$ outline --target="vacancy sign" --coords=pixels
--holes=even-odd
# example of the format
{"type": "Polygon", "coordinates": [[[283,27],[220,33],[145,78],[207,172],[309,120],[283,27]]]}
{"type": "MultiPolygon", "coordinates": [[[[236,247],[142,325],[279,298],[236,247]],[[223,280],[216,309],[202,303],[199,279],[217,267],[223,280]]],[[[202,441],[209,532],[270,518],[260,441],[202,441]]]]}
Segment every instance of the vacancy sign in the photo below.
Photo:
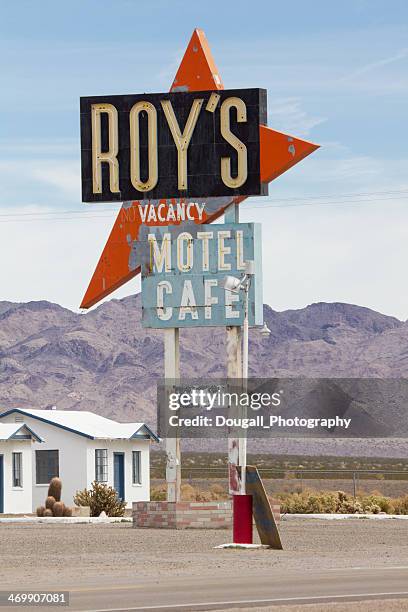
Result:
{"type": "Polygon", "coordinates": [[[241,279],[245,273],[245,262],[254,261],[254,270],[249,295],[249,325],[263,325],[263,313],[261,257],[261,225],[253,223],[235,224],[187,225],[181,227],[160,227],[145,229],[141,240],[142,266],[142,323],[143,327],[164,328],[242,325],[244,316],[243,309],[243,300],[239,290],[235,292],[227,290],[223,286],[226,276],[234,276],[241,279]]]}

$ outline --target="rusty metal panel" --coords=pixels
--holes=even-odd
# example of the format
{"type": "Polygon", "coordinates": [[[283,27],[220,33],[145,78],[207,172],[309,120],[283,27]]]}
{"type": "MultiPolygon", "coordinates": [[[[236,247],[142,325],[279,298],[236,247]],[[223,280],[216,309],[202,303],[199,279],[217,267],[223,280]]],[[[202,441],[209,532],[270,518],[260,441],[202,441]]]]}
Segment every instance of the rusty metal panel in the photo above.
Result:
{"type": "Polygon", "coordinates": [[[237,224],[205,225],[192,225],[180,227],[155,227],[145,231],[141,241],[142,265],[142,326],[157,328],[192,327],[243,325],[243,290],[236,293],[225,290],[221,285],[227,275],[241,279],[245,273],[245,261],[254,261],[255,269],[249,293],[249,325],[263,325],[263,315],[261,253],[261,225],[252,223],[237,224]]]}

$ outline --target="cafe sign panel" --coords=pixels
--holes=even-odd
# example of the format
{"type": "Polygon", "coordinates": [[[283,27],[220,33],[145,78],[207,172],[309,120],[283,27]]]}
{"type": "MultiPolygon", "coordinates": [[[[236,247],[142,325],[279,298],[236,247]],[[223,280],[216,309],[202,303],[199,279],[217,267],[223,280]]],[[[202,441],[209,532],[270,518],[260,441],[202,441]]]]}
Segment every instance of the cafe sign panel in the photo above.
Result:
{"type": "Polygon", "coordinates": [[[241,292],[233,292],[223,288],[227,275],[241,279],[245,273],[246,262],[253,261],[253,274],[249,294],[249,325],[263,325],[263,315],[261,253],[261,225],[254,223],[235,224],[186,225],[179,227],[146,227],[142,241],[142,326],[153,328],[197,327],[242,325],[244,316],[241,292]]]}

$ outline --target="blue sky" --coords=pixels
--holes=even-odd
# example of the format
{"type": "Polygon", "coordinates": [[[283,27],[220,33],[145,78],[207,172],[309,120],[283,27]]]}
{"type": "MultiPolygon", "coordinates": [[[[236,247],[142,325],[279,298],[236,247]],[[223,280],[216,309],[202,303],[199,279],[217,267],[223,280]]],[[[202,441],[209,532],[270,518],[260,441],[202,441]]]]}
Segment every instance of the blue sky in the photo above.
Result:
{"type": "MultiPolygon", "coordinates": [[[[81,203],[79,156],[79,96],[84,95],[168,90],[193,29],[198,26],[205,31],[226,87],[265,87],[268,91],[268,126],[322,144],[320,150],[271,184],[268,198],[253,198],[242,207],[241,220],[263,221],[265,301],[278,310],[302,307],[314,301],[344,301],[367,306],[403,319],[408,318],[405,282],[408,253],[408,5],[405,1],[281,2],[208,1],[204,3],[173,1],[72,0],[67,3],[22,1],[2,4],[0,11],[0,198],[1,300],[48,299],[76,309],[112,225],[117,205],[86,205],[81,203]]],[[[139,284],[135,280],[114,294],[119,297],[136,290],[139,284]]]]}

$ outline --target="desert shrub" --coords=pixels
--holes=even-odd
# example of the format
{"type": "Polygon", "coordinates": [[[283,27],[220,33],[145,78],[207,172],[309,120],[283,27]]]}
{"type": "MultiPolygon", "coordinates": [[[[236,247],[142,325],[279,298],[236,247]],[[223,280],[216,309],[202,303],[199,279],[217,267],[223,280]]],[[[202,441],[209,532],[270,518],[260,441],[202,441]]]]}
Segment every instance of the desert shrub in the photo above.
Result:
{"type": "Polygon", "coordinates": [[[381,511],[381,507],[376,504],[368,504],[362,507],[362,513],[379,514],[381,511]]]}
{"type": "Polygon", "coordinates": [[[188,484],[182,484],[181,487],[181,499],[184,501],[196,501],[196,491],[194,487],[192,485],[188,484]]]}
{"type": "Polygon", "coordinates": [[[228,499],[229,496],[226,488],[219,484],[212,484],[210,487],[210,492],[214,500],[219,499],[228,499]]]}
{"type": "Polygon", "coordinates": [[[320,493],[307,490],[300,493],[291,493],[278,495],[281,506],[281,511],[284,513],[302,513],[306,514],[313,513],[332,513],[336,512],[338,501],[336,494],[329,492],[324,492],[320,493]]]}
{"type": "Polygon", "coordinates": [[[362,507],[358,500],[354,499],[354,497],[342,491],[336,491],[337,499],[337,504],[335,512],[342,514],[347,514],[358,513],[362,511],[362,507]]]}
{"type": "Polygon", "coordinates": [[[377,514],[381,512],[385,512],[389,514],[398,513],[408,513],[408,496],[404,499],[394,500],[378,494],[364,495],[360,496],[356,499],[352,496],[342,491],[332,492],[316,492],[307,490],[300,493],[280,494],[278,497],[280,501],[282,513],[339,513],[343,514],[364,513],[370,513],[377,514]]]}
{"type": "Polygon", "coordinates": [[[394,500],[377,493],[372,493],[371,495],[365,496],[361,499],[361,502],[364,512],[374,512],[372,513],[384,512],[388,514],[395,514],[395,509],[394,500]]]}
{"type": "Polygon", "coordinates": [[[151,501],[165,501],[166,499],[166,486],[156,486],[151,489],[151,492],[150,497],[151,501]]]}
{"type": "Polygon", "coordinates": [[[193,501],[206,502],[218,500],[223,499],[228,499],[229,495],[226,489],[219,484],[215,483],[209,487],[209,490],[200,489],[199,487],[195,487],[189,484],[183,484],[181,487],[181,496],[183,500],[188,501],[193,501]]]}
{"type": "Polygon", "coordinates": [[[408,495],[399,498],[395,500],[394,499],[395,514],[403,515],[408,514],[408,495]]]}
{"type": "Polygon", "coordinates": [[[198,489],[197,489],[195,493],[195,497],[193,497],[192,501],[206,502],[213,501],[214,499],[213,495],[209,491],[205,491],[198,489]]]}
{"type": "Polygon", "coordinates": [[[81,491],[78,491],[74,497],[74,503],[79,506],[89,506],[91,516],[98,516],[104,511],[108,516],[113,517],[123,516],[126,508],[126,503],[118,498],[116,490],[108,485],[94,481],[89,490],[85,489],[81,491]]]}
{"type": "MultiPolygon", "coordinates": [[[[202,502],[228,499],[229,497],[228,491],[221,485],[216,483],[211,485],[207,491],[198,487],[195,487],[187,483],[181,484],[181,499],[184,501],[198,501],[202,502]]],[[[152,501],[165,501],[167,492],[166,485],[157,485],[152,487],[150,497],[152,501]]]]}

